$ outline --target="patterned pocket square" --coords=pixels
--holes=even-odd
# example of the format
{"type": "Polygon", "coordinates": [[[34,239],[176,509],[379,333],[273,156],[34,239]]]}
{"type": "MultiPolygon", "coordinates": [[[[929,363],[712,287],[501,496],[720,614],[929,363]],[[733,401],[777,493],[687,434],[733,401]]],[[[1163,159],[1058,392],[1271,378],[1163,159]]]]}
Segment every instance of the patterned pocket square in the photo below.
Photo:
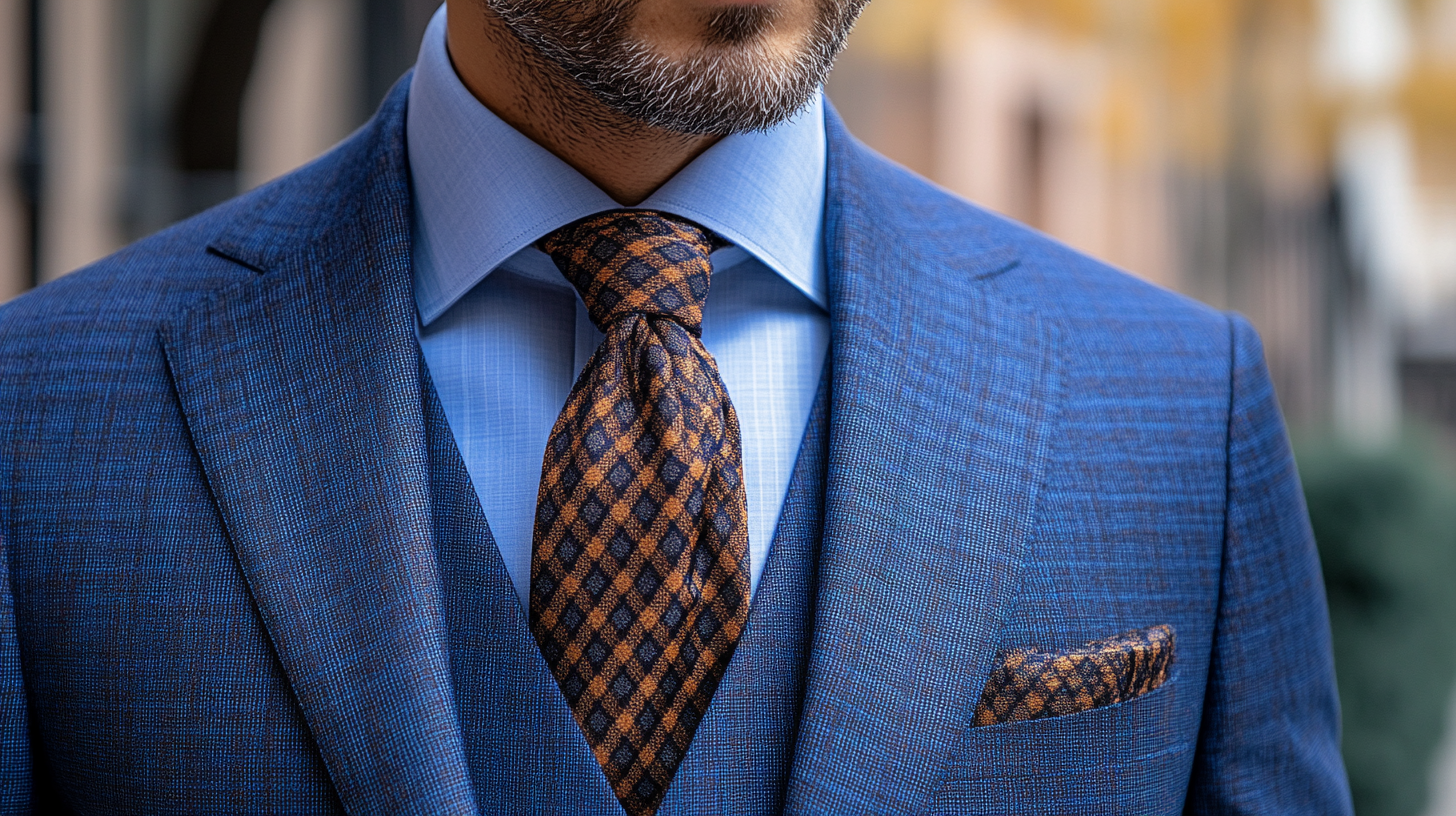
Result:
{"type": "Polygon", "coordinates": [[[1088,643],[1064,652],[1052,653],[1033,647],[1000,650],[973,718],[976,727],[1074,714],[1127,701],[1160,687],[1170,675],[1175,645],[1175,632],[1169,625],[1159,625],[1088,643]]]}

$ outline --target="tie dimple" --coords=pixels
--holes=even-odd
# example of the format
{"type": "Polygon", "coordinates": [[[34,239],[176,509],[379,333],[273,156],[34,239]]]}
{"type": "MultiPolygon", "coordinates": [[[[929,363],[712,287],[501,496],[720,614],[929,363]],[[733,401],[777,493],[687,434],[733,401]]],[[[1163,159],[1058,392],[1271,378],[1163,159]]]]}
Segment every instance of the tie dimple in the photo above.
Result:
{"type": "Polygon", "coordinates": [[[693,224],[655,212],[614,210],[559,229],[539,243],[578,290],[605,339],[580,375],[554,427],[544,456],[533,545],[530,621],[533,634],[610,784],[628,814],[642,816],[656,813],[746,626],[749,598],[747,521],[738,420],[716,366],[700,339],[702,308],[709,288],[712,236],[693,224]]]}

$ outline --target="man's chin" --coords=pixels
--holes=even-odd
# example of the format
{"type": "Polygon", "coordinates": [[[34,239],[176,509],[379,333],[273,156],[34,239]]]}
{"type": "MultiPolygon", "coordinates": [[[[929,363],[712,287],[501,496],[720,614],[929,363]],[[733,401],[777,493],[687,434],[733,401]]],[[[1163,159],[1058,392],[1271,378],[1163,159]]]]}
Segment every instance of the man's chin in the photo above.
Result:
{"type": "Polygon", "coordinates": [[[827,0],[798,7],[779,2],[711,2],[699,4],[701,29],[684,40],[651,23],[650,5],[640,0],[596,0],[601,14],[571,18],[544,0],[489,0],[521,39],[529,43],[598,100],[622,116],[662,130],[699,135],[721,135],[767,129],[785,121],[802,109],[825,78],[865,0],[827,0]],[[818,17],[800,24],[795,9],[818,17]]]}

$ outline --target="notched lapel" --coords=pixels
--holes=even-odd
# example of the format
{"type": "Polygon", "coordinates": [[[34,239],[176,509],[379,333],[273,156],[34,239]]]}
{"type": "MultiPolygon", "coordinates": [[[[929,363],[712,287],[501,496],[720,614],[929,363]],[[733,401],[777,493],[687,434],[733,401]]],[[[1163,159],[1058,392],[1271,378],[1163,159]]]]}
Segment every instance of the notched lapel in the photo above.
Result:
{"type": "Polygon", "coordinates": [[[409,265],[409,199],[402,147],[405,81],[400,82],[371,125],[287,189],[257,196],[213,248],[266,273],[189,309],[161,330],[162,341],[192,438],[253,596],[345,808],[350,813],[475,813],[453,699],[438,576],[430,534],[430,503],[409,265]]]}
{"type": "Polygon", "coordinates": [[[834,367],[831,439],[819,597],[803,717],[788,798],[788,813],[915,813],[928,801],[962,731],[970,725],[1004,619],[1015,597],[1059,394],[1061,350],[1059,327],[999,290],[1018,262],[1013,247],[1001,240],[990,217],[947,206],[930,214],[959,223],[936,223],[913,212],[931,193],[858,146],[831,116],[829,221],[834,367]]]}

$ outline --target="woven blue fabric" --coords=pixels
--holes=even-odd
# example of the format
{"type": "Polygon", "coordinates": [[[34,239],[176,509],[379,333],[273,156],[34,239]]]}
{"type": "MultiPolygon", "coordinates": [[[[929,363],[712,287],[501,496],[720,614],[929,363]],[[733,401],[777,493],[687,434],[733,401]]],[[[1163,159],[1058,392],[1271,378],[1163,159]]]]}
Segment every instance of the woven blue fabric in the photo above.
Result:
{"type": "MultiPolygon", "coordinates": [[[[827,223],[832,349],[822,528],[801,708],[782,800],[785,813],[1348,813],[1322,586],[1298,484],[1257,338],[1247,323],[1143,284],[940,191],[860,147],[830,115],[827,223]],[[1173,675],[1160,689],[1115,706],[1026,722],[971,729],[972,715],[999,649],[1034,646],[1054,650],[1162,623],[1178,632],[1173,675]]],[[[25,812],[38,797],[56,797],[78,813],[495,813],[499,799],[473,782],[454,681],[410,286],[409,199],[399,87],[372,123],[318,162],[0,308],[0,582],[0,812],[25,812]]],[[[728,760],[702,767],[675,812],[734,812],[708,780],[733,768],[728,760]]],[[[517,801],[534,801],[523,783],[503,778],[517,801]]]]}

